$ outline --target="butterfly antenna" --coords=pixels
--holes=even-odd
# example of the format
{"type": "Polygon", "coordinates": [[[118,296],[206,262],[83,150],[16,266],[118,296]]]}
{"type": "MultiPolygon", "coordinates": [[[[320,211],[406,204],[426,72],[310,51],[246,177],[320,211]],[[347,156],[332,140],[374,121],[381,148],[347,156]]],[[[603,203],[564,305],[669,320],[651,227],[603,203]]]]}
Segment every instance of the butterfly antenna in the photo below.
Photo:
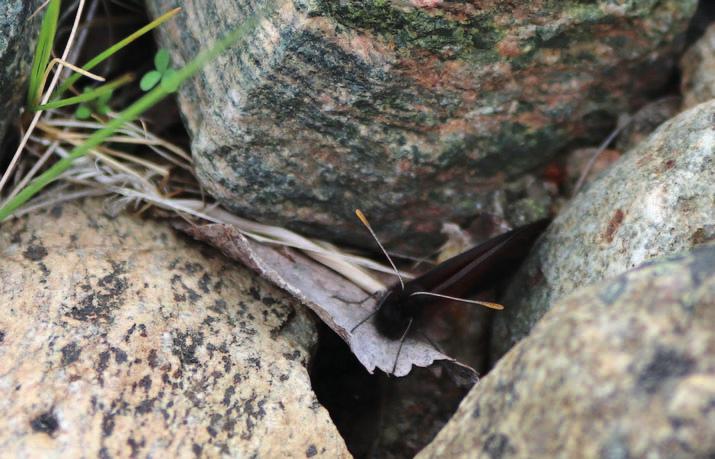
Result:
{"type": "Polygon", "coordinates": [[[496,303],[476,300],[472,300],[461,298],[430,292],[423,291],[419,291],[411,294],[410,296],[420,295],[424,295],[437,297],[456,301],[461,302],[480,305],[489,308],[493,309],[500,310],[504,309],[503,305],[496,303]]]}
{"type": "Polygon", "coordinates": [[[403,290],[405,286],[404,282],[400,274],[392,260],[377,237],[375,233],[371,227],[367,219],[363,213],[360,209],[356,209],[355,213],[360,220],[365,226],[368,230],[377,243],[380,248],[388,260],[399,280],[403,290]]]}

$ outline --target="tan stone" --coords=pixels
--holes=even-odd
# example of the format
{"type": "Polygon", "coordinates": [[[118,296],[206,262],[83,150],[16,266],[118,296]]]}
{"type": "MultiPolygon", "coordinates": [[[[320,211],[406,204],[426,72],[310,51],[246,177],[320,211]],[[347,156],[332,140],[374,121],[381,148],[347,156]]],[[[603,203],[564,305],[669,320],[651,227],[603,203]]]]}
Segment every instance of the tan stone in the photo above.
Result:
{"type": "Polygon", "coordinates": [[[312,392],[305,366],[316,337],[314,325],[307,313],[288,296],[212,250],[177,235],[167,226],[129,216],[105,218],[97,201],[59,207],[48,213],[5,223],[0,227],[0,366],[0,451],[9,457],[217,457],[349,457],[341,437],[312,392]]]}

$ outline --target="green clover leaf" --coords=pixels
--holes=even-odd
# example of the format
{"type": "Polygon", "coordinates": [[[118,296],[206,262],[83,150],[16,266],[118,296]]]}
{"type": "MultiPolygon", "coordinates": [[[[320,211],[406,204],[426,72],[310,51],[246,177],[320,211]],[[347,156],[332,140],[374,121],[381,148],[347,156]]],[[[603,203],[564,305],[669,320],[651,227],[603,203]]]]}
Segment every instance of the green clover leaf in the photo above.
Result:
{"type": "Polygon", "coordinates": [[[157,84],[161,84],[162,88],[169,92],[174,92],[179,88],[174,77],[176,72],[170,68],[170,55],[166,49],[161,49],[155,54],[154,61],[155,69],[148,72],[143,76],[140,82],[140,88],[146,92],[154,88],[157,84]]]}
{"type": "Polygon", "coordinates": [[[162,74],[157,70],[153,70],[146,73],[142,78],[140,82],[140,88],[146,92],[150,90],[158,84],[162,77],[162,74]]]}
{"type": "Polygon", "coordinates": [[[169,67],[170,61],[170,55],[166,49],[161,49],[155,54],[154,62],[156,70],[163,74],[164,74],[169,67]]]}

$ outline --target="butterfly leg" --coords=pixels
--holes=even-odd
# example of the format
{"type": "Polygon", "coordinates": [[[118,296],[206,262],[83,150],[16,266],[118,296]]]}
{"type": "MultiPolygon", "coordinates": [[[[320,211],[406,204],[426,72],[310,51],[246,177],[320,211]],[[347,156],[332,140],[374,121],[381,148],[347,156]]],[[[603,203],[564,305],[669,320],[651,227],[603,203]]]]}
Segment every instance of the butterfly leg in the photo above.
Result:
{"type": "Polygon", "coordinates": [[[351,327],[350,333],[353,333],[356,329],[362,325],[374,316],[378,311],[378,309],[376,309],[359,322],[352,328],[351,327]]]}
{"type": "Polygon", "coordinates": [[[411,317],[407,326],[400,339],[400,341],[398,349],[393,366],[391,374],[395,373],[400,354],[403,346],[404,342],[413,322],[414,321],[411,317]]]}

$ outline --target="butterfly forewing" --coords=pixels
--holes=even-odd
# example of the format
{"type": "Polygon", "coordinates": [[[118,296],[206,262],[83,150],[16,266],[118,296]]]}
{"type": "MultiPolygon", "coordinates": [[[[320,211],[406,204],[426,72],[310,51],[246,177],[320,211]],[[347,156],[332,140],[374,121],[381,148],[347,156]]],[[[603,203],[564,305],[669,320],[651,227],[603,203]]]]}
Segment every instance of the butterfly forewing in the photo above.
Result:
{"type": "Polygon", "coordinates": [[[427,291],[453,296],[462,296],[470,292],[477,292],[491,288],[493,284],[515,270],[526,255],[535,240],[548,224],[550,220],[539,220],[539,221],[520,227],[486,241],[459,255],[447,260],[426,273],[409,282],[418,284],[421,288],[427,291]]]}

